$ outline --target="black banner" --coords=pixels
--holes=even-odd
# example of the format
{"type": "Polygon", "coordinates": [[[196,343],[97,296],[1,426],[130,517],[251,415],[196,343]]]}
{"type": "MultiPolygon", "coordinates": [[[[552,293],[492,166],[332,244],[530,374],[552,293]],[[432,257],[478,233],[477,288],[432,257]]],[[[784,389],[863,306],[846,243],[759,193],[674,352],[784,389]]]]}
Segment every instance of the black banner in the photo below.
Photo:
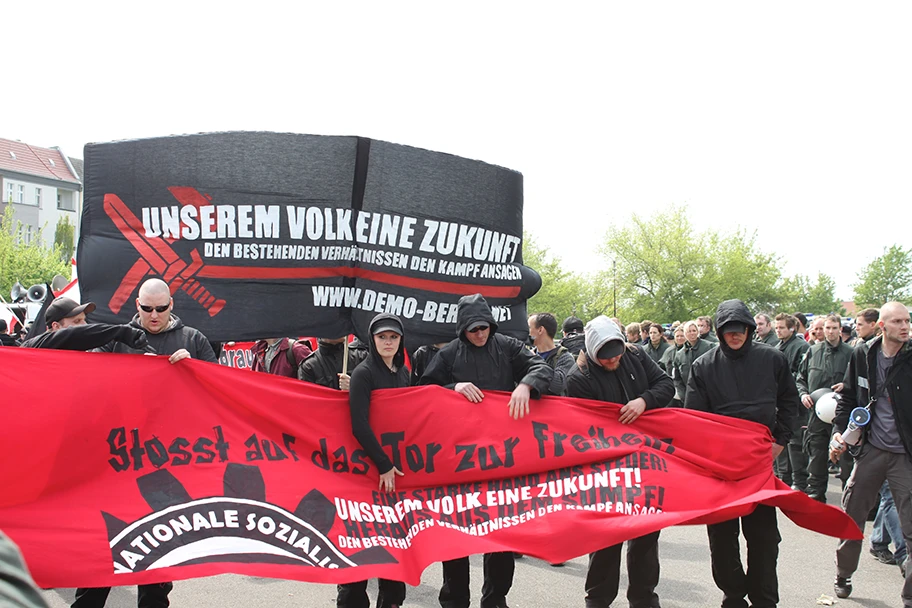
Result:
{"type": "Polygon", "coordinates": [[[303,334],[329,338],[354,333],[365,339],[369,320],[379,312],[391,312],[402,317],[410,346],[455,338],[456,303],[463,294],[482,293],[491,305],[501,331],[522,339],[528,334],[524,302],[541,288],[538,273],[522,265],[522,175],[514,171],[451,155],[363,138],[238,132],[169,137],[88,145],[85,149],[85,201],[78,253],[82,300],[97,303],[93,321],[126,322],[135,314],[137,289],[146,278],[161,277],[171,286],[176,314],[217,342],[303,334]]]}

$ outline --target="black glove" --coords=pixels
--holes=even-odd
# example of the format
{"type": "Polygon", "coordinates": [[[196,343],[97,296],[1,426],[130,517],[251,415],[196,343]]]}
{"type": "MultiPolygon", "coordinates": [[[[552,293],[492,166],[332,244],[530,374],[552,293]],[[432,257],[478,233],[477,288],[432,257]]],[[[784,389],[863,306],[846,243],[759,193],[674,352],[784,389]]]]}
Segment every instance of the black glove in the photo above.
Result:
{"type": "Polygon", "coordinates": [[[131,348],[138,350],[148,350],[149,346],[145,331],[140,329],[125,325],[123,333],[119,341],[131,348]]]}

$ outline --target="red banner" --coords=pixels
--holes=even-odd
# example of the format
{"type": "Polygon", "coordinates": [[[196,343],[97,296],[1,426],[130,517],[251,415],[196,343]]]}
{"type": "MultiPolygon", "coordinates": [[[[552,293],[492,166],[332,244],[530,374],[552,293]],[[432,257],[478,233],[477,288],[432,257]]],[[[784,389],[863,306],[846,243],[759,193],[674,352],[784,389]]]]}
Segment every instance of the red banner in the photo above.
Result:
{"type": "Polygon", "coordinates": [[[841,511],[791,491],[771,474],[771,438],[767,429],[755,423],[682,410],[649,411],[633,425],[619,425],[617,405],[555,397],[533,402],[531,415],[516,421],[507,416],[507,394],[488,391],[482,404],[471,404],[455,392],[434,386],[375,392],[370,419],[384,447],[405,476],[398,479],[396,495],[379,495],[377,470],[351,435],[347,395],[290,379],[250,373],[188,359],[172,366],[167,358],[0,348],[0,384],[19,387],[25,377],[37,388],[19,403],[8,402],[0,435],[8,459],[0,471],[0,527],[19,545],[37,582],[44,587],[104,586],[169,581],[228,572],[318,582],[346,582],[377,576],[418,584],[422,570],[434,562],[482,552],[512,550],[558,562],[670,525],[708,523],[746,514],[759,502],[777,506],[800,526],[835,536],[861,539],[857,526],[841,511]]]}

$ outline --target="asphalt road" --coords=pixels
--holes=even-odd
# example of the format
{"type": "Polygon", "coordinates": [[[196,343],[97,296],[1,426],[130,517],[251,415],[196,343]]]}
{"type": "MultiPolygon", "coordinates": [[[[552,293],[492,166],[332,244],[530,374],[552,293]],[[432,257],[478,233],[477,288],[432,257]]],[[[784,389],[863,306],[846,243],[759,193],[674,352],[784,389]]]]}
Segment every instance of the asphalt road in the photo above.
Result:
{"type": "MultiPolygon", "coordinates": [[[[329,608],[335,605],[335,586],[229,575],[177,582],[170,598],[174,608],[263,608],[306,607],[329,608]]],[[[657,591],[664,608],[704,608],[721,605],[721,595],[712,580],[705,528],[700,525],[664,529],[660,541],[661,581],[657,591]]],[[[822,593],[836,600],[833,592],[835,539],[798,528],[780,513],[779,522],[781,537],[779,567],[780,607],[785,608],[802,608],[816,606],[822,593]]],[[[582,556],[557,569],[535,558],[518,559],[513,588],[508,598],[511,608],[583,606],[583,589],[587,560],[582,556]]],[[[859,568],[853,579],[855,589],[851,598],[836,601],[836,606],[847,608],[901,608],[900,592],[902,581],[898,567],[881,564],[870,555],[866,541],[859,568]]],[[[409,587],[405,606],[436,608],[441,576],[440,566],[435,564],[426,569],[419,587],[409,587]]],[[[113,589],[107,603],[108,608],[132,608],[136,606],[136,587],[124,587],[113,589]]],[[[72,602],[75,592],[69,588],[45,591],[45,596],[51,608],[63,608],[72,602]]],[[[478,606],[482,577],[481,557],[472,557],[472,580],[473,606],[478,606]]],[[[831,504],[839,503],[838,480],[831,478],[828,498],[831,504]]],[[[614,604],[618,608],[628,606],[623,597],[614,604]]],[[[376,585],[372,583],[369,589],[372,598],[376,597],[376,585]]],[[[626,573],[622,573],[621,588],[626,589],[626,573]]]]}

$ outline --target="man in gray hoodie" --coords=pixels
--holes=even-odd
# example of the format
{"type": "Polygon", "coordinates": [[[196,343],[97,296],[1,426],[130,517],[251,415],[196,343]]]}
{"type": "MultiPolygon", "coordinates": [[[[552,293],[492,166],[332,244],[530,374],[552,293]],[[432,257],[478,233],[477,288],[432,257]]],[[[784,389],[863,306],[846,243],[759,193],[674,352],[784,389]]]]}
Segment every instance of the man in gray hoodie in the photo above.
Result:
{"type": "MultiPolygon", "coordinates": [[[[621,404],[618,421],[624,424],[631,424],[646,410],[667,407],[674,394],[674,383],[639,345],[625,344],[624,337],[617,325],[607,317],[599,316],[585,326],[585,356],[582,364],[572,370],[567,380],[569,396],[621,404]]],[[[631,608],[659,608],[659,600],[655,590],[659,580],[658,531],[628,541],[627,554],[628,585],[627,596],[631,608]]],[[[621,549],[623,542],[590,554],[589,565],[585,584],[586,594],[586,608],[609,608],[617,595],[619,587],[621,549]]]]}

